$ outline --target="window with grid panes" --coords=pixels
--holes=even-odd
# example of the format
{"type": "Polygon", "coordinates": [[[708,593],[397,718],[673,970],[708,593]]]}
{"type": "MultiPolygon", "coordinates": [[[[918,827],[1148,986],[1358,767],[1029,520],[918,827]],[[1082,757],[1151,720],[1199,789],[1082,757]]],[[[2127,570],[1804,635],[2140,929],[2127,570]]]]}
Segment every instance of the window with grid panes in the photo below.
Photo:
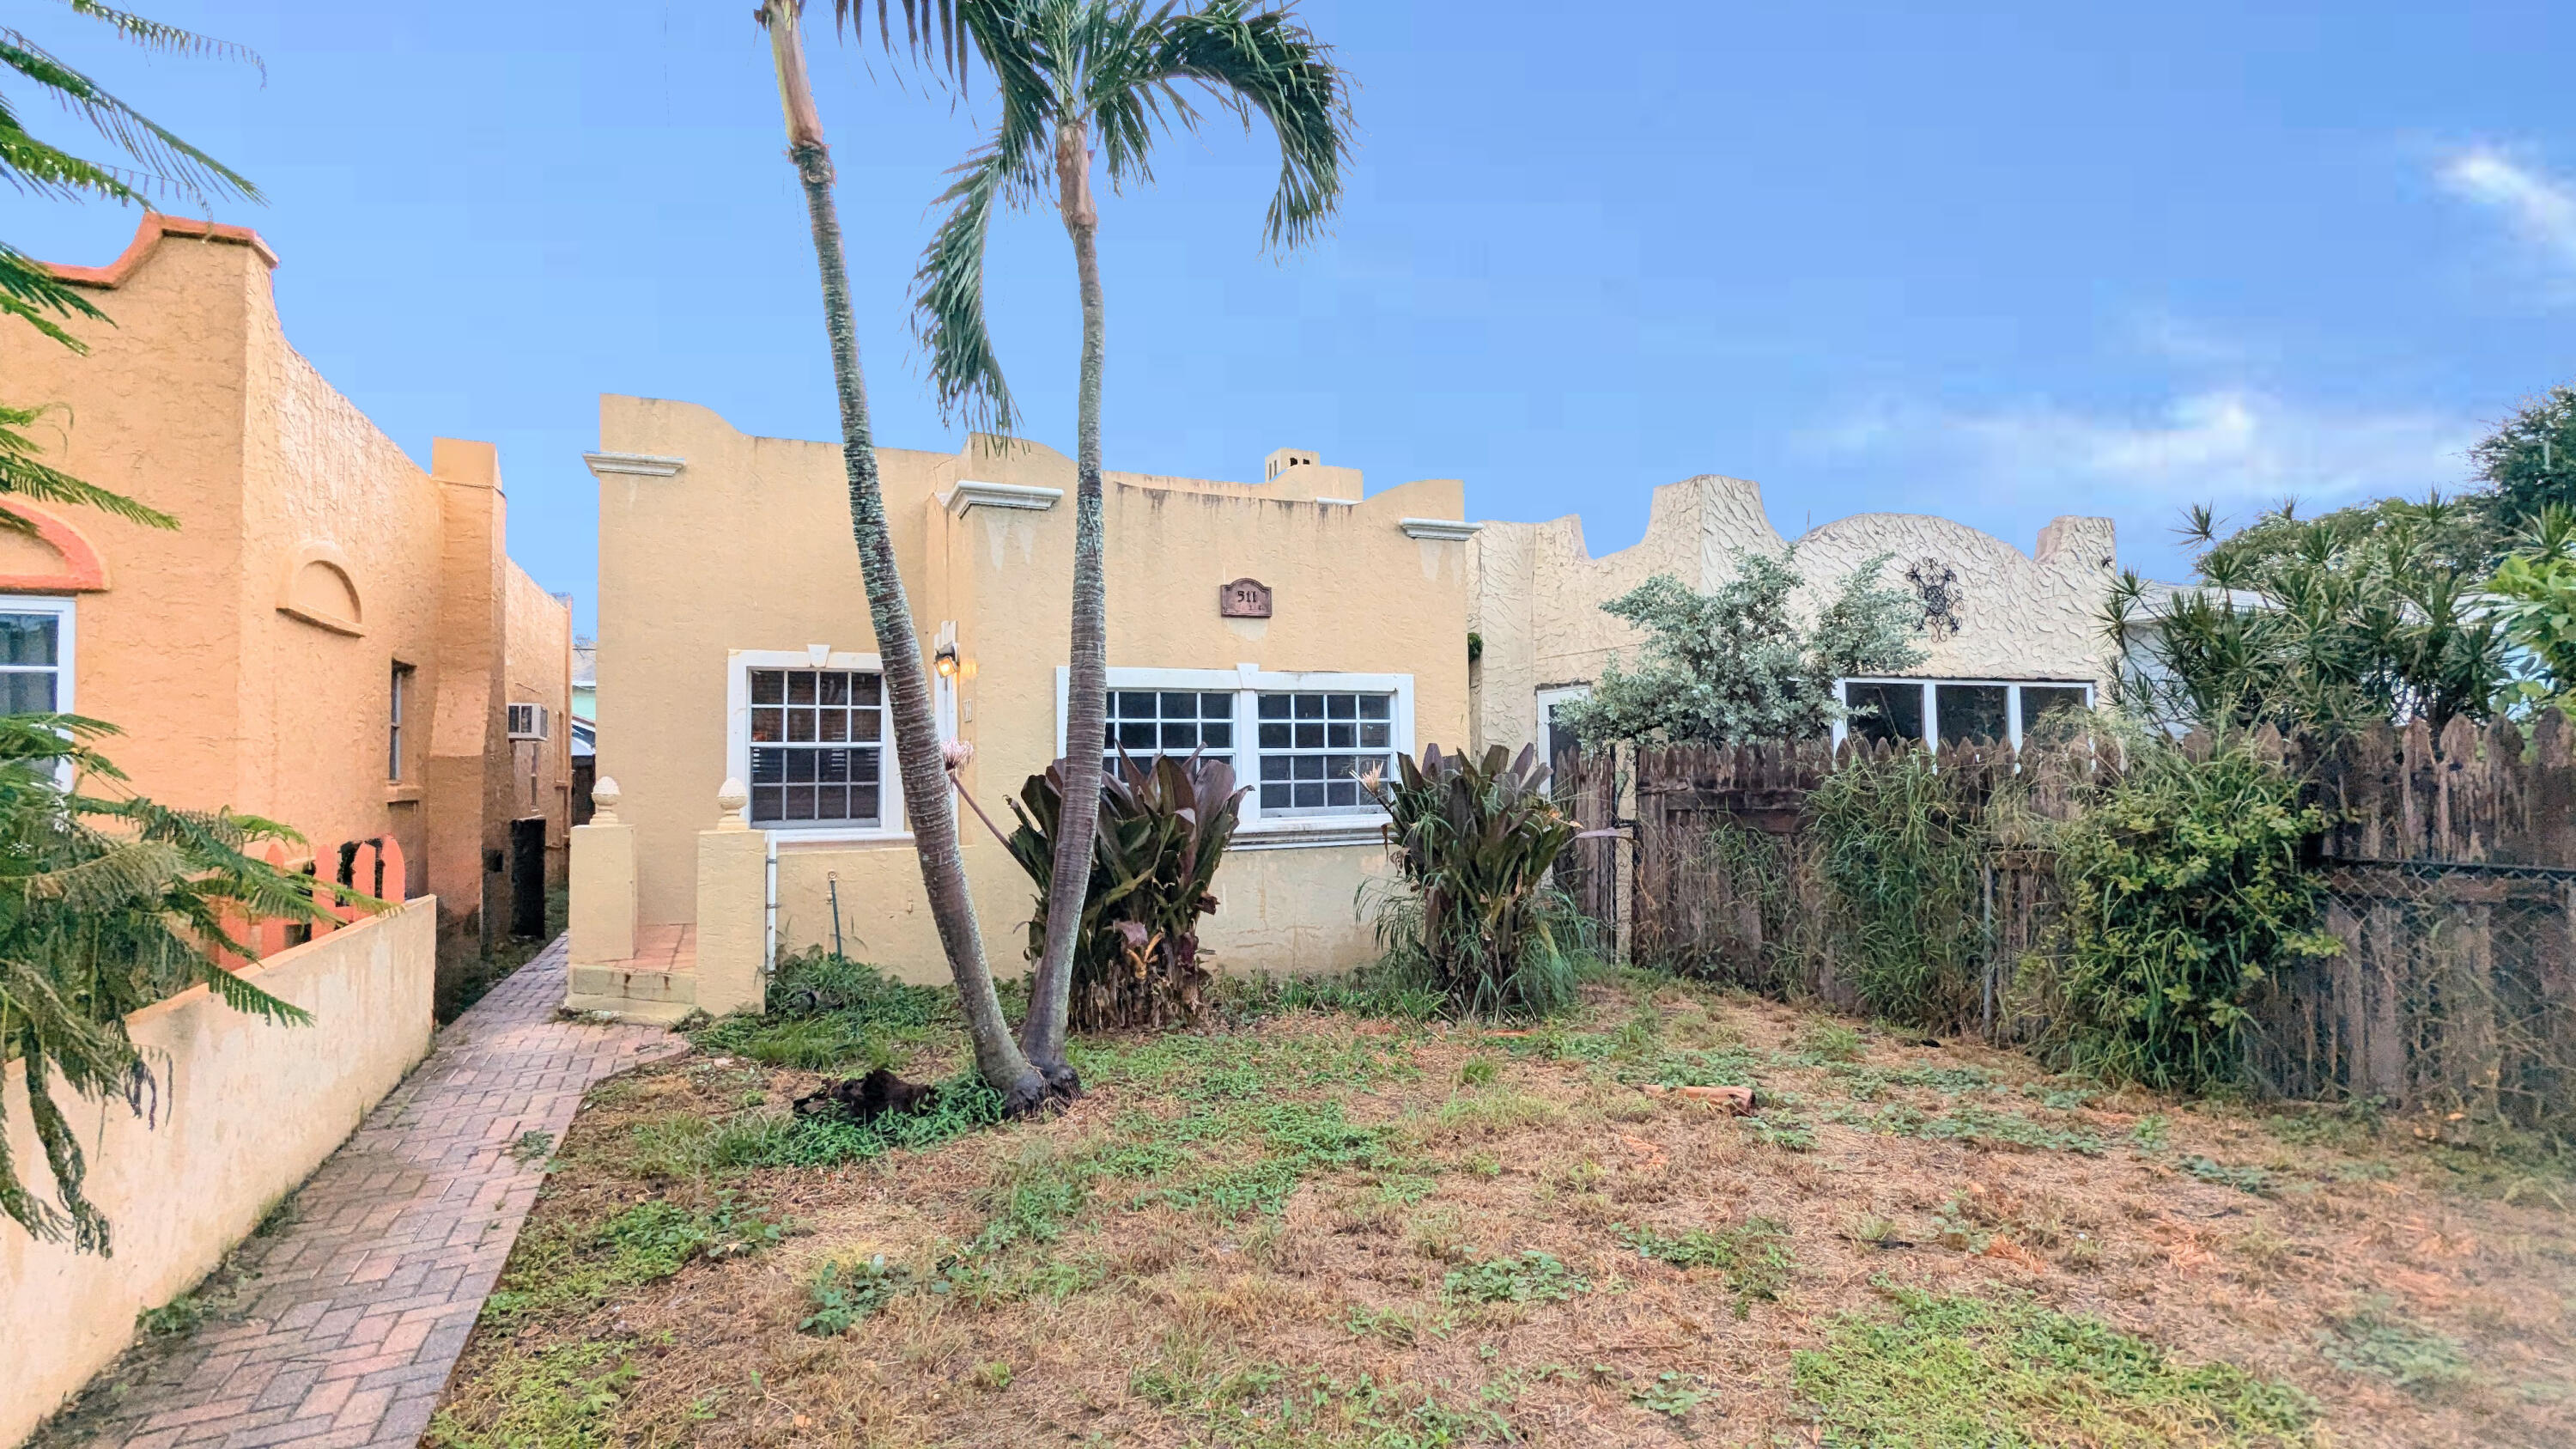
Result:
{"type": "Polygon", "coordinates": [[[60,678],[64,666],[60,646],[61,622],[59,615],[49,613],[0,613],[0,713],[53,712],[60,708],[60,678]]]}
{"type": "Polygon", "coordinates": [[[751,711],[750,821],[757,825],[836,825],[875,826],[881,823],[881,773],[884,729],[880,675],[861,671],[753,668],[749,672],[751,711]]]}
{"type": "Polygon", "coordinates": [[[1192,756],[1233,763],[1235,693],[1202,691],[1154,691],[1113,689],[1108,693],[1104,768],[1114,770],[1121,752],[1143,768],[1157,755],[1192,756]]]}
{"type": "Polygon", "coordinates": [[[1358,785],[1358,776],[1374,771],[1383,776],[1390,767],[1392,694],[1324,691],[1261,692],[1257,704],[1260,809],[1263,816],[1372,811],[1378,807],[1358,785]]]}

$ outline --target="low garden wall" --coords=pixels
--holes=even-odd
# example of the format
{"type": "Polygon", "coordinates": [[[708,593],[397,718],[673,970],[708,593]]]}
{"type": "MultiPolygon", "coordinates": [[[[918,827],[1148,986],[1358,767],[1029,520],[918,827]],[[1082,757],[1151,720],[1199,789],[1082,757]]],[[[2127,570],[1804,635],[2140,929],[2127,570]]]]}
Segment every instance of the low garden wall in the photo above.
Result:
{"type": "MultiPolygon", "coordinates": [[[[426,896],[271,956],[241,974],[314,1016],[310,1026],[276,1025],[226,1007],[201,986],[133,1014],[126,1023],[160,1088],[140,1118],[117,1102],[87,1104],[54,1089],[81,1133],[88,1166],[86,1193],[113,1225],[114,1257],[76,1254],[68,1244],[42,1243],[0,1221],[0,1315],[9,1348],[0,1355],[0,1445],[14,1445],[132,1341],[138,1313],[187,1291],[315,1169],[430,1049],[437,901],[426,896]]],[[[42,1197],[53,1191],[28,1111],[22,1064],[11,1061],[0,1081],[0,1102],[22,1180],[42,1197]]]]}

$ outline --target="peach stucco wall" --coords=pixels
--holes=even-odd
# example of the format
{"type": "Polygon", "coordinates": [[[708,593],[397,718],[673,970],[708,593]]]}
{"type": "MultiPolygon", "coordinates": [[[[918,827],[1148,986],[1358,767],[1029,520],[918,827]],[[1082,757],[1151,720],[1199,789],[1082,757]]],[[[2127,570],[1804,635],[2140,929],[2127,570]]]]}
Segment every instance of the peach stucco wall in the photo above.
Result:
{"type": "MultiPolygon", "coordinates": [[[[14,1444],[133,1340],[137,1311],[164,1304],[197,1283],[330,1153],[428,1050],[433,1030],[434,902],[423,899],[272,957],[243,972],[263,989],[312,1013],[311,1026],[276,1025],[222,1005],[202,985],[126,1018],[134,1042],[154,1068],[159,1086],[150,1120],[127,1113],[122,1102],[80,1102],[56,1083],[52,1091],[78,1129],[88,1168],[85,1191],[112,1225],[114,1257],[77,1253],[64,1243],[39,1243],[12,1225],[0,1233],[0,1324],[8,1325],[8,1351],[0,1354],[0,1445],[14,1444]]],[[[49,1200],[54,1189],[29,1114],[21,1063],[0,1067],[0,1114],[29,1188],[49,1200]]]]}
{"type": "MultiPolygon", "coordinates": [[[[412,894],[435,889],[455,922],[480,900],[480,847],[501,844],[511,762],[499,712],[508,575],[498,474],[488,445],[437,442],[436,455],[461,459],[463,477],[422,470],[290,346],[270,289],[274,258],[250,232],[153,215],[113,268],[62,268],[114,322],[75,327],[91,349],[82,357],[23,328],[0,329],[0,367],[13,401],[61,404],[39,432],[58,467],[177,516],[177,532],[155,530],[82,509],[51,513],[103,556],[106,587],[78,592],[75,707],[123,728],[105,747],[141,791],[174,804],[248,810],[289,823],[326,855],[342,841],[395,835],[413,864],[412,894]],[[442,700],[470,695],[458,767],[433,784],[430,721],[442,700]],[[388,780],[389,675],[398,661],[414,668],[402,778],[388,780]],[[450,822],[451,850],[431,850],[432,819],[450,822]]],[[[0,559],[0,592],[51,593],[42,546],[16,541],[0,559]]],[[[570,611],[531,587],[525,609],[529,637],[565,635],[570,611]]],[[[530,672],[552,679],[560,644],[530,672]]]]}
{"type": "MultiPolygon", "coordinates": [[[[640,915],[647,922],[690,921],[696,912],[696,833],[715,824],[717,786],[739,767],[727,757],[728,651],[876,650],[849,525],[839,446],[750,436],[694,404],[612,396],[602,400],[603,453],[683,460],[670,475],[601,468],[600,772],[623,788],[620,817],[636,829],[640,915]]],[[[1361,500],[1359,473],[1309,465],[1260,486],[1111,472],[1105,482],[1111,667],[1406,674],[1412,678],[1415,742],[1462,743],[1467,726],[1465,545],[1406,535],[1403,518],[1459,519],[1462,487],[1451,479],[1409,483],[1361,500]],[[1268,621],[1220,618],[1219,585],[1247,575],[1272,586],[1276,611],[1268,621]]],[[[925,653],[943,626],[954,626],[961,659],[957,730],[978,749],[965,784],[1006,825],[1005,799],[1058,752],[1056,672],[1068,653],[1074,465],[1043,445],[978,442],[966,454],[880,451],[893,537],[925,653]],[[949,492],[962,480],[1065,490],[1050,509],[951,508],[949,492]]],[[[1375,951],[1353,895],[1383,861],[1361,826],[1332,844],[1237,850],[1218,877],[1221,908],[1202,935],[1232,970],[1308,971],[1355,965],[1375,951]]],[[[850,951],[922,979],[945,975],[908,840],[828,845],[776,831],[780,949],[830,939],[829,883],[836,874],[850,951]]],[[[1018,967],[1031,906],[1028,880],[971,816],[962,843],[990,958],[1003,971],[1018,967]]]]}

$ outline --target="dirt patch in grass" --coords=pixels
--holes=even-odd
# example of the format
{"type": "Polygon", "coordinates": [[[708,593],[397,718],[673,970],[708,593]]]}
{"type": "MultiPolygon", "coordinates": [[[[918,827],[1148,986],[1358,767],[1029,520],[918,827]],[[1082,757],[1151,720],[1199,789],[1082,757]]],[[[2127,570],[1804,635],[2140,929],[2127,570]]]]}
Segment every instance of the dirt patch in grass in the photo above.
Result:
{"type": "Polygon", "coordinates": [[[2191,1105],[2049,1077],[2009,1053],[1926,1045],[1682,982],[1632,975],[1588,985],[1578,1014],[1516,1035],[1305,1011],[1241,1020],[1233,1031],[1086,1042],[1087,1099],[1059,1117],[841,1154],[780,1115],[829,1041],[932,1080],[962,1065],[953,1023],[913,1011],[903,1031],[781,1021],[780,1066],[756,1023],[736,1023],[694,1055],[619,1078],[592,1093],[452,1385],[430,1442],[446,1446],[1199,1444],[1424,1446],[1494,1442],[1789,1445],[2556,1445],[2576,1442],[2576,1233],[2563,1174],[2525,1167],[2488,1172],[2351,1115],[2191,1105]],[[1643,1084],[1752,1085],[1760,1100],[1747,1118],[1643,1084]]]}

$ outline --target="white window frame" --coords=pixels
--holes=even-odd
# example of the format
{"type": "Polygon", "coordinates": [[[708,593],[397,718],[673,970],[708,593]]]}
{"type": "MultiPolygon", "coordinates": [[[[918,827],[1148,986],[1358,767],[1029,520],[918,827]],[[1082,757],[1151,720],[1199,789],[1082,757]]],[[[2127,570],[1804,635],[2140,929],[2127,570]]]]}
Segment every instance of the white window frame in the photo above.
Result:
{"type": "MultiPolygon", "coordinates": [[[[747,787],[751,777],[751,715],[749,673],[755,669],[840,670],[883,674],[882,657],[877,653],[837,652],[814,647],[794,650],[729,650],[727,660],[727,774],[747,787]]],[[[908,842],[914,837],[906,825],[900,767],[896,761],[890,698],[885,705],[885,729],[881,741],[879,826],[859,827],[838,824],[806,825],[784,822],[749,826],[770,833],[775,844],[830,844],[873,841],[908,842]]],[[[746,802],[741,817],[749,825],[749,806],[746,802]]]]}
{"type": "Polygon", "coordinates": [[[51,614],[57,619],[57,662],[52,666],[0,666],[0,672],[17,673],[52,672],[57,682],[55,713],[76,713],[76,601],[68,596],[0,595],[0,613],[51,614]]]}
{"type": "MultiPolygon", "coordinates": [[[[2097,681],[2041,677],[2007,678],[1931,676],[1854,676],[1837,679],[1835,687],[1838,702],[1843,698],[1846,684],[1912,685],[1922,689],[1923,740],[1936,746],[1940,740],[1937,685],[2005,687],[2009,744],[2018,751],[2024,735],[2021,695],[2022,687],[2073,688],[2083,691],[2085,708],[2093,708],[2098,702],[2097,681]]],[[[1832,732],[1832,741],[1837,747],[1849,736],[1848,719],[1837,719],[1832,732]]]]}
{"type": "MultiPolygon", "coordinates": [[[[1232,669],[1162,669],[1112,666],[1108,671],[1108,689],[1228,692],[1235,697],[1233,760],[1240,784],[1254,787],[1245,798],[1232,850],[1257,850],[1379,844],[1386,815],[1378,810],[1265,819],[1260,811],[1258,785],[1257,700],[1261,693],[1298,691],[1390,694],[1390,754],[1416,754],[1413,674],[1265,670],[1245,662],[1232,669]]],[[[1056,758],[1066,754],[1069,669],[1056,667],[1056,758]]]]}
{"type": "Polygon", "coordinates": [[[1592,690],[1589,683],[1541,688],[1534,692],[1534,731],[1531,737],[1539,752],[1539,760],[1542,765],[1552,765],[1555,755],[1554,728],[1551,715],[1554,706],[1588,699],[1592,690]]]}

